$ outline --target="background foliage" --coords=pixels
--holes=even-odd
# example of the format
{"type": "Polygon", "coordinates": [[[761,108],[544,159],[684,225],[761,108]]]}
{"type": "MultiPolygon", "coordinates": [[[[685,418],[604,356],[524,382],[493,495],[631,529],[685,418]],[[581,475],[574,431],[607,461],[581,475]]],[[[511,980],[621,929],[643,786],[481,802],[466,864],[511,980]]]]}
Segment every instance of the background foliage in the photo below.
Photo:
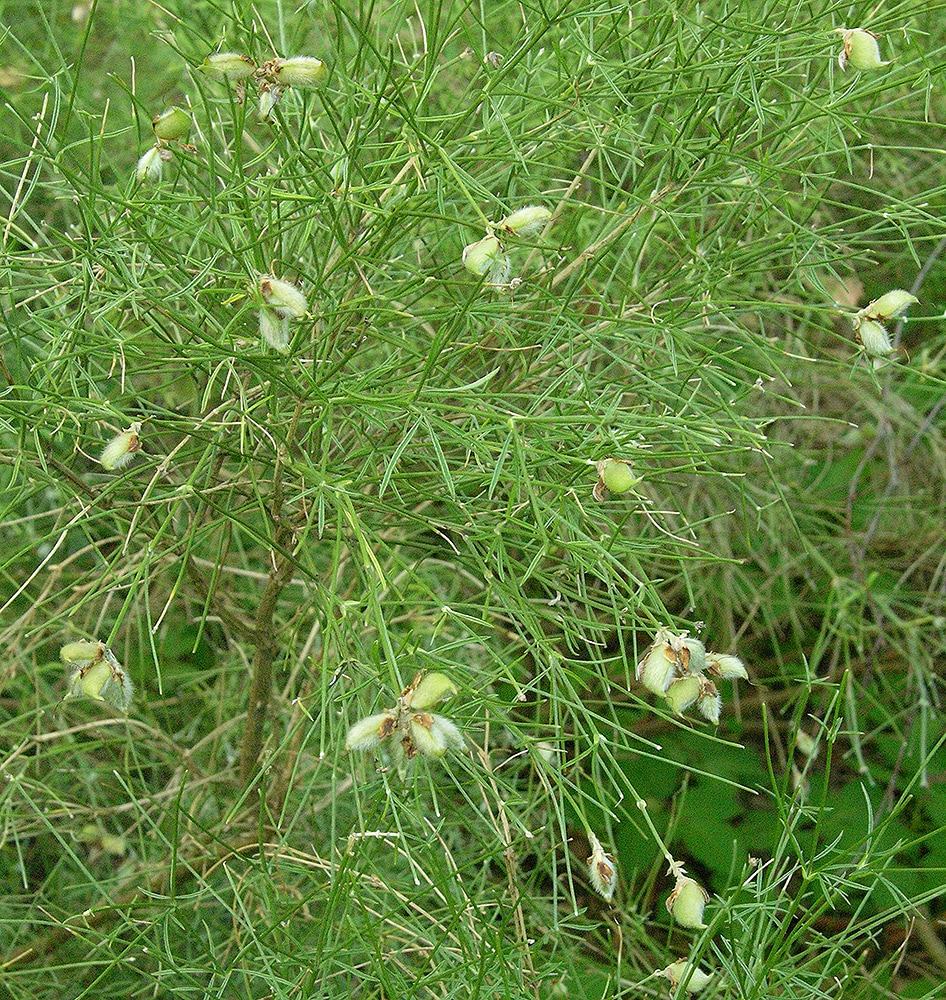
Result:
{"type": "Polygon", "coordinates": [[[0,844],[1,989],[9,996],[602,997],[666,995],[670,984],[649,974],[688,953],[716,974],[704,997],[937,997],[946,964],[939,920],[946,851],[941,678],[944,648],[944,239],[942,3],[495,1],[98,3],[1,3],[2,373],[0,459],[3,493],[0,844]],[[462,692],[444,711],[465,733],[467,752],[416,764],[403,780],[377,755],[345,752],[346,727],[385,706],[423,669],[448,672],[462,692]],[[721,726],[675,719],[634,681],[635,662],[664,624],[743,657],[751,682],[725,686],[721,726]],[[214,51],[323,58],[330,74],[318,92],[287,89],[270,119],[196,68],[214,51]],[[58,648],[75,637],[105,640],[133,676],[137,696],[127,718],[92,700],[69,700],[58,648]],[[555,221],[542,236],[510,242],[516,288],[492,289],[461,267],[462,249],[508,212],[531,203],[551,208],[555,221]],[[876,367],[858,350],[849,320],[856,307],[896,286],[918,295],[894,362],[876,367]],[[266,272],[299,285],[310,303],[285,356],[260,345],[253,287],[266,272]],[[670,925],[663,845],[713,892],[702,934],[670,925]],[[152,145],[151,118],[175,104],[192,114],[191,150],[177,147],[157,184],[135,181],[136,161],[152,145]],[[884,70],[841,73],[836,28],[861,26],[881,35],[884,70]],[[585,861],[593,832],[617,861],[621,883],[611,904],[591,892],[585,861]],[[593,500],[597,460],[627,458],[643,480],[632,494],[593,500]],[[143,453],[117,474],[97,462],[105,441],[140,420],[143,453]],[[818,743],[816,757],[795,749],[799,728],[818,743]]]}

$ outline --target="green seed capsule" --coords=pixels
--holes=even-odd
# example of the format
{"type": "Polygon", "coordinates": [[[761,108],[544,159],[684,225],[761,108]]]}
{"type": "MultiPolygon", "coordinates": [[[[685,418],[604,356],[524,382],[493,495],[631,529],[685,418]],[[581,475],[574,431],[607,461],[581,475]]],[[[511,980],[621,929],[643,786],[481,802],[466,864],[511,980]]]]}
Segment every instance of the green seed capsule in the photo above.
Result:
{"type": "Polygon", "coordinates": [[[327,69],[324,63],[317,58],[305,56],[299,56],[286,59],[278,59],[275,74],[275,80],[281,86],[292,86],[300,88],[314,88],[320,86],[327,74],[327,69]]]}
{"type": "Polygon", "coordinates": [[[879,69],[889,64],[881,58],[877,36],[864,29],[856,28],[854,29],[835,29],[842,34],[843,47],[838,59],[841,69],[845,70],[848,65],[857,70],[868,71],[879,69]]]}
{"type": "Polygon", "coordinates": [[[153,119],[152,126],[156,138],[163,141],[186,141],[189,135],[192,123],[190,115],[179,107],[172,107],[153,119]]]}
{"type": "Polygon", "coordinates": [[[247,56],[228,52],[209,55],[198,69],[209,76],[222,79],[241,80],[252,76],[256,70],[256,64],[247,56]]]}

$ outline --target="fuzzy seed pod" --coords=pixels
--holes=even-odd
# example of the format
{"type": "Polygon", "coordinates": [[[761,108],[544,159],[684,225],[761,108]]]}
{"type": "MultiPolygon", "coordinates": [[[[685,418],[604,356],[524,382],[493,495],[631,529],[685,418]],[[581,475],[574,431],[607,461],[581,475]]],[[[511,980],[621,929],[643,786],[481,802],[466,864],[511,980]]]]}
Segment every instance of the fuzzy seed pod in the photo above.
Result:
{"type": "Polygon", "coordinates": [[[103,659],[106,647],[102,642],[96,641],[95,642],[81,640],[64,645],[60,651],[60,657],[63,663],[78,668],[91,665],[103,659]]]}
{"type": "Polygon", "coordinates": [[[206,73],[208,76],[220,79],[241,80],[252,76],[256,70],[256,64],[247,56],[227,52],[212,54],[205,59],[204,63],[197,67],[199,71],[206,73]]]}
{"type": "Polygon", "coordinates": [[[140,182],[154,183],[160,180],[163,170],[163,165],[166,160],[163,150],[157,147],[150,147],[140,158],[136,167],[136,179],[140,182]]]}
{"type": "Polygon", "coordinates": [[[306,313],[308,306],[305,295],[294,285],[269,275],[262,275],[259,280],[259,292],[266,306],[280,318],[289,319],[299,319],[306,313]]]}
{"type": "MultiPolygon", "coordinates": [[[[70,675],[68,697],[77,697],[86,696],[99,701],[104,701],[121,712],[127,712],[133,698],[133,689],[130,679],[119,662],[109,648],[100,643],[81,644],[77,643],[69,646],[87,645],[99,647],[102,653],[99,657],[83,665],[74,660],[66,662],[74,668],[70,675]]],[[[60,655],[64,657],[68,646],[63,648],[60,655]]]]}
{"type": "Polygon", "coordinates": [[[697,930],[705,929],[706,925],[702,921],[704,909],[709,897],[708,893],[699,883],[685,875],[677,877],[675,887],[666,901],[666,908],[680,926],[697,930]]]}
{"type": "Polygon", "coordinates": [[[274,310],[264,307],[259,310],[259,327],[262,340],[277,351],[284,352],[288,350],[290,341],[289,319],[280,317],[274,310]]]}
{"type": "Polygon", "coordinates": [[[462,257],[463,266],[468,270],[479,276],[485,276],[495,264],[503,255],[503,249],[497,237],[490,234],[475,242],[464,247],[462,257]]]}
{"type": "Polygon", "coordinates": [[[876,320],[882,322],[899,315],[911,305],[919,301],[917,297],[902,289],[895,289],[879,297],[857,313],[858,318],[876,320]]]}
{"type": "Polygon", "coordinates": [[[192,123],[190,115],[179,107],[172,107],[153,119],[152,128],[157,139],[163,141],[186,141],[189,135],[192,123]]]}
{"type": "Polygon", "coordinates": [[[704,679],[701,693],[697,703],[697,709],[703,717],[715,725],[719,722],[722,705],[722,700],[715,686],[709,681],[704,679]]]}
{"type": "Polygon", "coordinates": [[[587,860],[590,880],[595,891],[606,900],[610,900],[613,896],[616,888],[617,875],[615,862],[604,850],[594,833],[589,832],[589,842],[592,849],[592,854],[587,860]]]}
{"type": "Polygon", "coordinates": [[[665,696],[676,674],[679,664],[678,656],[668,642],[661,634],[664,630],[658,633],[657,640],[651,645],[637,665],[636,678],[642,685],[655,694],[665,696]]]}
{"type": "Polygon", "coordinates": [[[507,232],[520,237],[530,237],[540,233],[551,218],[551,212],[543,206],[528,206],[511,213],[503,218],[498,227],[507,232]]]}
{"type": "Polygon", "coordinates": [[[410,737],[416,751],[433,758],[438,759],[444,755],[447,748],[444,742],[438,738],[440,732],[434,730],[434,717],[426,713],[419,712],[412,715],[409,724],[410,737]]]}
{"type": "Polygon", "coordinates": [[[877,358],[887,358],[895,351],[890,338],[889,333],[883,325],[873,320],[863,319],[857,327],[857,338],[867,355],[877,358]]]}
{"type": "Polygon", "coordinates": [[[327,69],[324,63],[317,58],[306,56],[299,56],[286,59],[278,59],[274,78],[280,86],[292,86],[302,88],[316,88],[323,82],[327,74],[327,69]]]}
{"type": "Polygon", "coordinates": [[[711,675],[723,679],[748,679],[748,674],[744,665],[740,659],[732,655],[707,652],[706,656],[707,660],[706,672],[711,675]]]}
{"type": "Polygon", "coordinates": [[[684,676],[673,681],[668,688],[665,696],[668,705],[675,715],[680,716],[697,701],[700,696],[702,686],[699,678],[694,676],[684,676]]]}
{"type": "Polygon", "coordinates": [[[141,447],[140,438],[141,422],[133,422],[129,428],[113,438],[105,447],[101,453],[99,461],[106,470],[113,471],[120,469],[132,461],[135,453],[139,451],[141,447]]]}
{"type": "Polygon", "coordinates": [[[445,675],[438,672],[432,672],[417,676],[413,684],[408,689],[404,697],[405,704],[415,709],[422,710],[450,697],[458,692],[458,687],[445,675]]]}
{"type": "Polygon", "coordinates": [[[377,746],[394,731],[395,715],[387,711],[361,719],[350,727],[346,736],[346,749],[354,751],[363,751],[372,749],[377,746]]]}

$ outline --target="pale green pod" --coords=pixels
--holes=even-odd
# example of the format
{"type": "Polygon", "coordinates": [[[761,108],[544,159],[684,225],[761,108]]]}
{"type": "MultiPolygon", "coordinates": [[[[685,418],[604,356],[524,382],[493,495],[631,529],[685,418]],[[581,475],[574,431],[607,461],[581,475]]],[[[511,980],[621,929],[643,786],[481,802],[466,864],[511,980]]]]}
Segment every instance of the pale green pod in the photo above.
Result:
{"type": "Polygon", "coordinates": [[[687,960],[682,959],[670,964],[658,973],[669,980],[675,988],[682,980],[687,979],[685,990],[689,995],[700,992],[712,979],[712,975],[690,965],[687,960]]]}
{"type": "Polygon", "coordinates": [[[873,320],[865,319],[860,321],[857,330],[857,338],[861,344],[866,354],[872,357],[881,358],[889,357],[894,350],[888,331],[882,324],[873,320]]]}
{"type": "Polygon", "coordinates": [[[619,494],[629,491],[642,480],[634,475],[630,466],[626,461],[610,458],[598,463],[597,470],[602,482],[609,492],[619,494]]]}
{"type": "Polygon", "coordinates": [[[222,79],[241,80],[252,76],[256,70],[256,65],[249,57],[230,52],[213,54],[207,57],[204,62],[197,69],[209,76],[222,79]]]}
{"type": "Polygon", "coordinates": [[[280,317],[275,311],[266,307],[259,309],[259,327],[262,340],[277,351],[284,352],[288,350],[290,341],[289,319],[280,317]]]}
{"type": "Polygon", "coordinates": [[[661,696],[665,696],[677,670],[678,660],[677,655],[666,641],[658,639],[647,651],[637,665],[636,672],[637,680],[650,691],[661,696]]]}
{"type": "Polygon", "coordinates": [[[843,71],[849,64],[852,68],[862,71],[869,71],[879,69],[889,64],[881,58],[877,36],[864,29],[856,28],[854,29],[837,29],[842,33],[843,43],[842,52],[839,56],[839,64],[843,71]]]}
{"type": "Polygon", "coordinates": [[[60,657],[63,662],[78,668],[90,665],[104,658],[105,647],[102,642],[80,640],[64,645],[60,651],[60,657]]]}
{"type": "Polygon", "coordinates": [[[99,461],[106,470],[115,471],[127,465],[141,448],[140,438],[141,422],[133,422],[130,427],[113,438],[108,442],[101,453],[99,461]]]}
{"type": "Polygon", "coordinates": [[[466,744],[458,727],[451,720],[436,714],[431,716],[432,722],[431,731],[438,743],[442,744],[447,749],[462,750],[466,744]]]}
{"type": "Polygon", "coordinates": [[[462,258],[463,265],[466,269],[479,276],[487,275],[491,270],[504,256],[502,247],[497,237],[490,234],[475,242],[464,247],[462,258]]]}
{"type": "Polygon", "coordinates": [[[684,671],[693,674],[701,674],[706,668],[706,652],[704,644],[700,640],[686,636],[682,636],[677,640],[678,644],[677,648],[684,671]]]}
{"type": "MultiPolygon", "coordinates": [[[[410,720],[409,727],[411,740],[416,751],[433,758],[440,758],[445,754],[447,747],[446,743],[442,738],[441,731],[434,728],[434,717],[425,713],[415,713],[410,720]]],[[[413,756],[409,752],[408,756],[413,756]]]]}
{"type": "Polygon", "coordinates": [[[394,731],[395,717],[393,713],[385,711],[362,719],[352,725],[347,732],[345,744],[346,748],[351,751],[362,751],[369,750],[377,746],[394,731]]]}
{"type": "Polygon", "coordinates": [[[748,679],[748,674],[746,668],[740,659],[732,655],[707,652],[707,673],[723,679],[748,679]]]}
{"type": "Polygon", "coordinates": [[[722,700],[715,688],[711,684],[712,690],[704,690],[697,702],[697,709],[703,717],[715,725],[719,723],[722,706],[722,700]]]}
{"type": "Polygon", "coordinates": [[[617,877],[616,866],[613,858],[607,855],[594,833],[589,832],[589,842],[592,849],[592,854],[587,860],[590,880],[595,891],[606,900],[610,900],[616,891],[617,877]]]}
{"type": "Polygon", "coordinates": [[[266,306],[275,312],[279,318],[300,319],[306,312],[308,308],[307,300],[304,294],[294,285],[270,275],[262,275],[259,280],[259,292],[266,306]]]}
{"type": "Polygon", "coordinates": [[[456,694],[458,690],[457,686],[444,674],[437,672],[425,673],[420,680],[409,694],[408,704],[415,709],[425,709],[456,694]]]}
{"type": "Polygon", "coordinates": [[[172,107],[153,119],[152,126],[156,138],[163,141],[186,141],[190,133],[192,122],[190,115],[179,107],[172,107]]]}
{"type": "Polygon", "coordinates": [[[697,701],[701,693],[701,687],[700,678],[693,676],[684,676],[673,681],[669,686],[665,695],[668,705],[675,715],[680,716],[697,701]]]}
{"type": "Polygon", "coordinates": [[[704,909],[709,897],[705,889],[695,880],[684,875],[678,878],[673,891],[666,901],[667,910],[673,915],[675,921],[682,927],[701,930],[707,926],[703,923],[704,909]]]}
{"type": "Polygon", "coordinates": [[[874,320],[883,321],[899,315],[911,305],[919,301],[917,297],[902,289],[894,289],[873,301],[863,309],[858,312],[858,317],[874,320]]]}
{"type": "Polygon", "coordinates": [[[286,59],[278,59],[275,74],[276,82],[281,86],[292,86],[302,88],[314,88],[320,86],[327,75],[327,69],[324,63],[317,58],[306,56],[299,56],[286,59]]]}
{"type": "Polygon", "coordinates": [[[543,206],[532,205],[515,211],[504,217],[499,224],[500,228],[519,237],[530,237],[540,233],[551,218],[551,211],[543,206]]]}

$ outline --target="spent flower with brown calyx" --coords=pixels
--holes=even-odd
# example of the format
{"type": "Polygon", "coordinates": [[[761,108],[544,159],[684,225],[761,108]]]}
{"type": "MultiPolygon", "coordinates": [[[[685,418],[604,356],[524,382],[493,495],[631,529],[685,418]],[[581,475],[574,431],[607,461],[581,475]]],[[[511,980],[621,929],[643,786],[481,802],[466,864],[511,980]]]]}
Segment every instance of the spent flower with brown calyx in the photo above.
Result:
{"type": "Polygon", "coordinates": [[[878,36],[868,30],[860,28],[849,29],[845,28],[838,28],[834,31],[842,35],[842,50],[838,56],[838,62],[843,72],[849,66],[860,71],[870,71],[879,69],[890,64],[882,59],[878,42],[878,36]]]}
{"type": "Polygon", "coordinates": [[[82,640],[66,644],[60,649],[60,658],[69,670],[67,698],[86,696],[98,701],[104,701],[123,713],[127,712],[133,698],[133,689],[130,679],[122,666],[109,648],[103,642],[82,640]]]}
{"type": "Polygon", "coordinates": [[[458,687],[443,674],[438,672],[426,673],[421,671],[401,693],[394,707],[360,720],[349,728],[346,738],[346,749],[364,751],[386,746],[401,772],[418,754],[436,759],[442,758],[449,750],[462,750],[466,744],[458,727],[448,718],[425,710],[457,693],[458,687]]]}
{"type": "Polygon", "coordinates": [[[590,881],[596,892],[606,900],[611,900],[616,890],[617,878],[616,865],[612,857],[606,854],[600,842],[594,833],[589,830],[588,838],[592,853],[587,860],[590,881]]]}
{"type": "Polygon", "coordinates": [[[133,422],[130,427],[114,437],[106,444],[101,453],[99,461],[104,468],[109,471],[119,470],[132,461],[136,453],[141,450],[140,434],[141,430],[141,422],[133,422]]]}
{"type": "Polygon", "coordinates": [[[593,490],[594,499],[600,502],[606,501],[611,494],[620,494],[630,491],[641,482],[641,477],[634,475],[630,462],[622,459],[609,458],[596,462],[596,468],[598,479],[593,490]]]}

